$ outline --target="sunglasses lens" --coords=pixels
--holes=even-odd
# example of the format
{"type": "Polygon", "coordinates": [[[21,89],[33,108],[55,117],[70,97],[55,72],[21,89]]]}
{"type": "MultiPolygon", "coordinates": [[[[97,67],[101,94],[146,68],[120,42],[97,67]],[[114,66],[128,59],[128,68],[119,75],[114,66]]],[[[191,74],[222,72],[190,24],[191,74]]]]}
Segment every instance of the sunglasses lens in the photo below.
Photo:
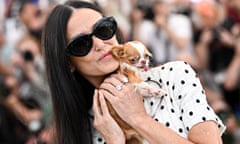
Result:
{"type": "Polygon", "coordinates": [[[107,40],[113,37],[116,32],[117,28],[117,24],[113,17],[106,17],[102,19],[97,23],[96,23],[93,34],[97,37],[103,40],[107,40]]]}
{"type": "Polygon", "coordinates": [[[79,35],[79,36],[75,38],[71,43],[70,41],[71,45],[68,46],[67,51],[68,49],[68,54],[75,56],[84,56],[88,54],[91,49],[92,45],[92,40],[91,36],[87,35],[79,35]]]}
{"type": "Polygon", "coordinates": [[[94,27],[93,33],[89,34],[81,34],[76,37],[70,41],[66,49],[68,55],[77,56],[84,56],[88,54],[92,47],[93,42],[92,37],[92,35],[94,35],[98,38],[103,40],[107,40],[113,37],[116,32],[117,28],[117,24],[114,18],[112,17],[104,17],[95,24],[94,27]]]}

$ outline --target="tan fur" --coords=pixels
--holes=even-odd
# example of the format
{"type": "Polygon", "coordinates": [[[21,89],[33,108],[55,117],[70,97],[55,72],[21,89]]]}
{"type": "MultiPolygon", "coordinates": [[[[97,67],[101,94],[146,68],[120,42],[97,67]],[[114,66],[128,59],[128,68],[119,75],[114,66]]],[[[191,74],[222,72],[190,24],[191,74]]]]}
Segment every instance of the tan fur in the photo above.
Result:
{"type": "MultiPolygon", "coordinates": [[[[125,135],[126,139],[126,144],[143,144],[143,140],[141,136],[130,126],[119,117],[109,102],[107,102],[108,107],[110,112],[112,116],[116,121],[122,129],[125,135]]],[[[130,64],[132,63],[128,60],[132,57],[136,57],[139,55],[138,51],[134,48],[128,43],[124,44],[113,47],[111,52],[114,58],[118,60],[119,60],[120,64],[124,62],[128,64],[130,64]]],[[[119,70],[121,73],[128,77],[129,81],[129,82],[136,83],[141,83],[142,81],[142,79],[141,78],[137,76],[136,72],[127,68],[121,68],[120,66],[119,70]]],[[[146,51],[150,54],[148,55],[151,55],[150,52],[146,51]]]]}
{"type": "MultiPolygon", "coordinates": [[[[159,88],[154,88],[149,85],[140,78],[137,73],[138,69],[134,66],[133,65],[139,64],[140,60],[136,60],[136,64],[131,61],[135,58],[139,58],[140,56],[139,52],[133,47],[135,46],[144,48],[144,53],[145,55],[150,57],[152,56],[150,52],[148,50],[141,42],[137,41],[132,41],[121,45],[115,46],[112,48],[111,53],[114,58],[119,61],[120,65],[118,71],[127,77],[130,83],[134,83],[136,87],[136,90],[143,96],[158,96],[163,93],[162,92],[159,88]],[[136,45],[133,44],[135,43],[136,45]]],[[[126,139],[126,144],[143,144],[143,138],[130,126],[120,118],[111,105],[107,100],[107,103],[110,113],[122,129],[125,135],[126,139]]]]}

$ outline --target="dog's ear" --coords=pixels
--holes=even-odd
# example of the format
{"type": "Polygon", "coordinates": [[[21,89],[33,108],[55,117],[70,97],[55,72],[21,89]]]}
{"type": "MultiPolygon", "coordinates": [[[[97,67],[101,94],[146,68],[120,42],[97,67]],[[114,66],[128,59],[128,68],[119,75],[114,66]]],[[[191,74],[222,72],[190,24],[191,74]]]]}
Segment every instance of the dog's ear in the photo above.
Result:
{"type": "Polygon", "coordinates": [[[152,53],[146,48],[145,47],[145,51],[149,57],[152,57],[152,53]]]}
{"type": "Polygon", "coordinates": [[[117,45],[119,46],[114,46],[111,51],[112,56],[117,59],[120,59],[125,57],[125,53],[124,46],[122,45],[117,45]]]}

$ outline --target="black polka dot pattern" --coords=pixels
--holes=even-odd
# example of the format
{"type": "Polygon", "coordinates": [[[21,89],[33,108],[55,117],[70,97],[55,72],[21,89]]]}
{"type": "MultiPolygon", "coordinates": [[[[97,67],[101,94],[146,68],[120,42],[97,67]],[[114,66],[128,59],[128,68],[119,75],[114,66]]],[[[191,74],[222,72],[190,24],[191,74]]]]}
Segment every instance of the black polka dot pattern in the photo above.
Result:
{"type": "Polygon", "coordinates": [[[180,101],[182,97],[182,95],[179,95],[178,98],[180,101]]]}
{"type": "Polygon", "coordinates": [[[185,81],[183,80],[181,80],[181,84],[184,85],[185,83],[185,81]]]}
{"type": "Polygon", "coordinates": [[[189,113],[189,116],[193,116],[193,112],[191,110],[189,113]]]}
{"type": "Polygon", "coordinates": [[[153,106],[154,103],[151,101],[150,104],[150,106],[153,106]]]}
{"type": "Polygon", "coordinates": [[[168,122],[167,121],[165,125],[168,127],[170,126],[170,123],[168,122]]]}
{"type": "Polygon", "coordinates": [[[181,128],[179,128],[179,133],[182,133],[183,131],[183,129],[181,128]]]}
{"type": "Polygon", "coordinates": [[[179,118],[182,122],[182,116],[181,116],[179,118]]]}
{"type": "Polygon", "coordinates": [[[167,80],[166,85],[169,86],[169,81],[168,82],[167,80]]]}
{"type": "Polygon", "coordinates": [[[163,104],[160,108],[162,111],[164,108],[163,104]]]}
{"type": "Polygon", "coordinates": [[[206,117],[202,117],[202,120],[205,121],[206,121],[206,117]]]}
{"type": "Polygon", "coordinates": [[[98,142],[102,142],[103,140],[103,139],[99,137],[98,140],[98,142]]]}
{"type": "Polygon", "coordinates": [[[200,100],[198,99],[197,98],[196,103],[200,103],[200,100]]]}
{"type": "MultiPolygon", "coordinates": [[[[151,70],[145,80],[150,80],[158,83],[166,92],[163,97],[159,98],[144,98],[144,105],[147,111],[152,117],[153,120],[162,124],[176,132],[180,135],[186,138],[190,129],[196,124],[210,120],[216,121],[217,126],[221,131],[224,127],[222,122],[207,103],[204,89],[202,87],[198,77],[195,72],[188,63],[180,61],[175,62],[171,62],[158,67],[151,70]]],[[[97,138],[95,143],[103,144],[105,140],[97,138]]]]}

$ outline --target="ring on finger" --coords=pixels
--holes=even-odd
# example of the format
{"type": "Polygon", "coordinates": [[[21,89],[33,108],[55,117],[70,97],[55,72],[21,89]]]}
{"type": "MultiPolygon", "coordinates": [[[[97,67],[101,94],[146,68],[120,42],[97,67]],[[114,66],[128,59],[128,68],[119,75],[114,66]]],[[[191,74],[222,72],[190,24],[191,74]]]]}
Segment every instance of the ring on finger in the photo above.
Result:
{"type": "Polygon", "coordinates": [[[121,91],[124,84],[122,83],[120,84],[115,86],[115,88],[119,91],[121,91]]]}
{"type": "Polygon", "coordinates": [[[128,78],[126,77],[125,76],[122,80],[123,84],[129,83],[128,82],[128,78]]]}

